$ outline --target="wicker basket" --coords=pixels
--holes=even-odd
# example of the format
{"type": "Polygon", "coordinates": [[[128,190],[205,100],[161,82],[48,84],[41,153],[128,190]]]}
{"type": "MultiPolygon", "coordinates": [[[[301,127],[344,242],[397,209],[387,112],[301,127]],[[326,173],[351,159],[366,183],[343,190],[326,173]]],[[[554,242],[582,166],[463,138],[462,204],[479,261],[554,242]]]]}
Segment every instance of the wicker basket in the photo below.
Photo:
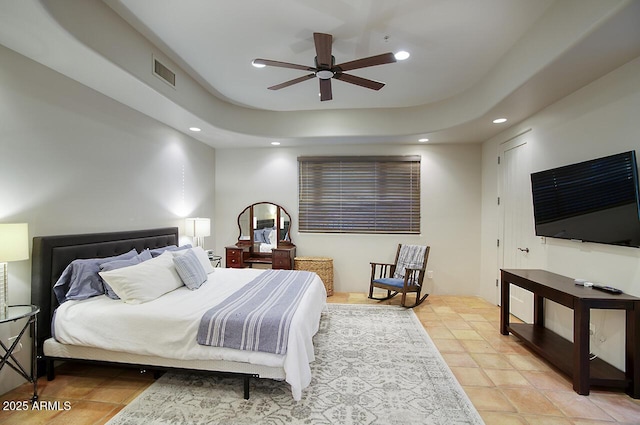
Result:
{"type": "Polygon", "coordinates": [[[309,271],[317,273],[322,280],[326,289],[327,296],[333,296],[333,259],[325,257],[294,257],[294,270],[300,270],[309,271]]]}

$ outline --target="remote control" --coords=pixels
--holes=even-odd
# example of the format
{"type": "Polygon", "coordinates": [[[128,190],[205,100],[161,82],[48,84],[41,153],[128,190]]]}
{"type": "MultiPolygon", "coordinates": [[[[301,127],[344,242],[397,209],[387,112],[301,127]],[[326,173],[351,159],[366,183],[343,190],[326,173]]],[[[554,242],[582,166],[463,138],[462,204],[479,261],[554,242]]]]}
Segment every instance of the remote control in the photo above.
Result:
{"type": "Polygon", "coordinates": [[[610,286],[594,285],[593,284],[593,288],[596,289],[606,292],[614,294],[621,294],[624,292],[619,289],[610,286]]]}

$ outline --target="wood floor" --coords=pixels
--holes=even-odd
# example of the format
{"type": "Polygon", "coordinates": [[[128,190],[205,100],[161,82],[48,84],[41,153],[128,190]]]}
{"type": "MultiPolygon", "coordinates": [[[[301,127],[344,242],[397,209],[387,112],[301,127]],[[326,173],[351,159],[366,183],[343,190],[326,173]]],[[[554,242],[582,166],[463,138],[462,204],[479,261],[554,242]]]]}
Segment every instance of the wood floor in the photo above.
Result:
{"type": "MultiPolygon", "coordinates": [[[[488,425],[542,424],[549,425],[640,424],[640,402],[622,393],[594,391],[587,397],[575,393],[569,380],[530,352],[512,336],[501,336],[498,330],[499,308],[477,297],[430,296],[423,304],[414,310],[472,402],[488,425]]],[[[0,424],[104,424],[153,382],[151,373],[141,374],[137,371],[69,364],[60,366],[55,381],[48,382],[43,377],[39,382],[40,400],[49,402],[49,410],[33,411],[0,410],[0,424]],[[56,406],[62,410],[50,410],[56,406]]],[[[2,408],[10,407],[10,402],[29,400],[31,386],[27,384],[1,396],[2,408]]],[[[327,299],[334,303],[374,303],[363,294],[338,293],[327,299]]],[[[398,304],[395,299],[388,304],[398,304]]]]}

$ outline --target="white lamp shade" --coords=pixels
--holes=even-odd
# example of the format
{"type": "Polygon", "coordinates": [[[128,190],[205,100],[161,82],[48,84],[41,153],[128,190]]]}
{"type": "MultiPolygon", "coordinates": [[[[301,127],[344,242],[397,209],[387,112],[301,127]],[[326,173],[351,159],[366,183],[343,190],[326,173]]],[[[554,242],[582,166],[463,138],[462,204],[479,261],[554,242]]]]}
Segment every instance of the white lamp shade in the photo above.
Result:
{"type": "Polygon", "coordinates": [[[186,218],[186,225],[185,232],[186,236],[197,237],[206,237],[210,236],[210,218],[186,218]]]}
{"type": "Polygon", "coordinates": [[[28,223],[0,223],[0,262],[6,262],[27,260],[29,257],[29,248],[28,227],[28,223]]]}

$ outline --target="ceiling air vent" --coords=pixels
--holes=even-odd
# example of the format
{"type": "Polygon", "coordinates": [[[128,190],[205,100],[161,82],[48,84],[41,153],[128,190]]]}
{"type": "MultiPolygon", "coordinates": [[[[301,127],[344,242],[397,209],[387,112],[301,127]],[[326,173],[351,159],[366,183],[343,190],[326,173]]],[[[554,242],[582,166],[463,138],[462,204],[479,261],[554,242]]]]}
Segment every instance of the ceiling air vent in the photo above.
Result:
{"type": "Polygon", "coordinates": [[[170,69],[160,62],[154,57],[153,60],[153,73],[158,77],[173,87],[175,87],[176,76],[174,72],[170,70],[170,69]]]}

